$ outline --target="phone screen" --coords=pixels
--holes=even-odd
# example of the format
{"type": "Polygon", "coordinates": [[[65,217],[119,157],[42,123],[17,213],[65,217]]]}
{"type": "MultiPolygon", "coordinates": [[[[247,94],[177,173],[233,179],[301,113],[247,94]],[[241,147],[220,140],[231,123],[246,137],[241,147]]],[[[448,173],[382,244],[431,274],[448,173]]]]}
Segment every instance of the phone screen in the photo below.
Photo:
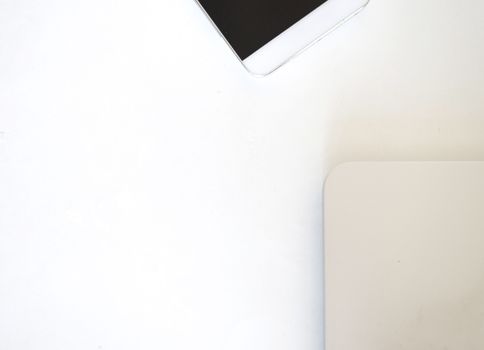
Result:
{"type": "Polygon", "coordinates": [[[240,58],[244,60],[259,49],[324,3],[327,0],[199,0],[199,2],[225,37],[240,58]]]}

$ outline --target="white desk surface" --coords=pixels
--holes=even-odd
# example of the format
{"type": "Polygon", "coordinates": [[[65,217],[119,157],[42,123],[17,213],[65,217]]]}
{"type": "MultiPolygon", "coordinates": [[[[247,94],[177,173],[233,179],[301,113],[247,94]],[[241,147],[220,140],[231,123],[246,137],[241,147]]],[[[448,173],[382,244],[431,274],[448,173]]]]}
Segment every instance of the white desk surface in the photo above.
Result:
{"type": "Polygon", "coordinates": [[[322,185],[329,168],[347,160],[484,160],[484,2],[478,0],[456,1],[426,0],[374,0],[363,13],[287,66],[267,79],[254,79],[243,70],[193,1],[0,0],[0,348],[9,350],[102,349],[314,350],[323,348],[322,315],[322,185]]]}

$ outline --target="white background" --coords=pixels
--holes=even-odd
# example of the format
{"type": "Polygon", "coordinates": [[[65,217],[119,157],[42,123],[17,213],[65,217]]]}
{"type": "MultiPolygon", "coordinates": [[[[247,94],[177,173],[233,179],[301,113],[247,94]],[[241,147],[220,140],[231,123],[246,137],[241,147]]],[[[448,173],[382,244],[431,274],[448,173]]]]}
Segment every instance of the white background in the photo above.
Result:
{"type": "Polygon", "coordinates": [[[254,79],[244,71],[193,1],[187,0],[86,0],[0,0],[0,348],[6,350],[107,349],[314,350],[323,348],[322,190],[324,178],[333,166],[347,160],[484,160],[484,2],[477,0],[376,0],[359,16],[268,79],[254,79]]]}

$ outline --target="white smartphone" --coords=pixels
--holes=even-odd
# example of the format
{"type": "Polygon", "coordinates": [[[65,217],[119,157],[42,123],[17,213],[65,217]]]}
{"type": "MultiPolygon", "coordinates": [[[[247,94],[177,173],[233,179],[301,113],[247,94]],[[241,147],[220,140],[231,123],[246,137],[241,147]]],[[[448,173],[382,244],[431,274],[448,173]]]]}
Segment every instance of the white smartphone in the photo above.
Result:
{"type": "Polygon", "coordinates": [[[195,0],[210,19],[246,69],[253,74],[263,76],[272,72],[341,24],[345,22],[365,7],[369,0],[195,0]]]}

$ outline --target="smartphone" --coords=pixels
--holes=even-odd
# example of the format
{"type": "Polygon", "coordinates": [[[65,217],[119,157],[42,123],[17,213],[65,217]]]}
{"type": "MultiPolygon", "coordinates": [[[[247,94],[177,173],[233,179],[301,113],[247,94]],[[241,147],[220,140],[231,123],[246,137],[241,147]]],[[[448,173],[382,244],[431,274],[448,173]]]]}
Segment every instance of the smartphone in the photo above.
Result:
{"type": "Polygon", "coordinates": [[[263,76],[272,72],[324,36],[362,10],[369,0],[195,0],[206,14],[246,69],[253,74],[263,76]]]}

